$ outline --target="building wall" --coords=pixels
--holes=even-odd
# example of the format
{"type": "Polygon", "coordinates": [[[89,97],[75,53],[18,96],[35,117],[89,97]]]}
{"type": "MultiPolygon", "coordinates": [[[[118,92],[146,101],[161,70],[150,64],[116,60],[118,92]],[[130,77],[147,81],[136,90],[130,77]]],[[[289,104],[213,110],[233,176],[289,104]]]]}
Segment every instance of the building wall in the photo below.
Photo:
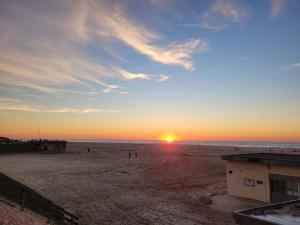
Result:
{"type": "Polygon", "coordinates": [[[48,153],[65,152],[66,150],[66,142],[62,141],[46,141],[48,142],[44,142],[40,144],[39,148],[41,152],[50,152],[48,153]]]}
{"type": "Polygon", "coordinates": [[[226,161],[227,175],[227,190],[229,195],[253,199],[264,202],[270,202],[270,195],[269,174],[274,174],[290,176],[295,176],[300,177],[300,167],[278,166],[279,165],[273,166],[274,165],[269,166],[256,163],[243,162],[231,161],[226,161]],[[254,186],[252,186],[251,178],[254,180],[254,186]],[[244,179],[251,179],[248,182],[244,179]],[[230,170],[233,173],[229,173],[230,170]]]}

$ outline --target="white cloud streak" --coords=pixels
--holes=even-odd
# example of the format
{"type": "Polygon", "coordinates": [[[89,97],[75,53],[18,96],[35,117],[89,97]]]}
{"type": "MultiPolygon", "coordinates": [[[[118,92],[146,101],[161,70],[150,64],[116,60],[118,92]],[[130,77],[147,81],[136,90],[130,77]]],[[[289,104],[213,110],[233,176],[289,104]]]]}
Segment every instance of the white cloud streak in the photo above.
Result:
{"type": "Polygon", "coordinates": [[[57,108],[59,109],[47,110],[39,110],[38,112],[55,113],[75,113],[79,114],[94,113],[109,114],[113,113],[117,113],[119,111],[110,109],[89,108],[85,108],[81,109],[75,108],[57,108]]]}
{"type": "Polygon", "coordinates": [[[293,64],[293,67],[296,68],[300,69],[300,62],[293,64]]]}
{"type": "Polygon", "coordinates": [[[95,113],[106,114],[116,113],[119,111],[110,109],[90,108],[75,108],[65,107],[61,108],[49,109],[39,107],[35,107],[24,103],[23,101],[16,99],[0,97],[0,110],[17,111],[29,112],[40,113],[59,113],[57,114],[64,113],[73,113],[78,114],[95,113]]]}
{"type": "Polygon", "coordinates": [[[220,30],[224,29],[230,25],[230,23],[242,23],[249,15],[248,11],[243,7],[242,6],[237,4],[237,0],[214,0],[214,1],[209,8],[202,16],[201,20],[200,25],[204,28],[215,30],[220,30]]]}
{"type": "Polygon", "coordinates": [[[193,70],[193,64],[190,59],[193,54],[199,52],[203,52],[207,50],[208,44],[205,40],[199,39],[192,39],[182,43],[176,43],[161,45],[156,44],[156,42],[162,39],[161,35],[157,34],[129,18],[124,11],[126,11],[119,5],[115,5],[111,7],[104,4],[100,6],[96,4],[95,9],[99,10],[103,13],[97,13],[95,17],[98,29],[94,29],[94,33],[101,38],[113,38],[120,41],[136,50],[138,52],[148,57],[154,61],[164,64],[168,64],[179,65],[188,70],[193,70]]]}
{"type": "Polygon", "coordinates": [[[281,69],[284,71],[296,69],[300,69],[300,62],[297,62],[297,63],[290,65],[285,66],[281,69]]]}
{"type": "Polygon", "coordinates": [[[160,75],[158,79],[157,80],[158,82],[162,82],[167,80],[170,79],[170,76],[166,75],[162,75],[164,74],[160,75]]]}
{"type": "Polygon", "coordinates": [[[124,70],[125,69],[116,68],[115,70],[121,75],[123,79],[127,80],[140,79],[144,80],[148,80],[150,79],[149,75],[142,73],[134,73],[124,70]]]}
{"type": "Polygon", "coordinates": [[[272,18],[274,18],[278,16],[282,13],[284,6],[284,0],[271,0],[271,6],[270,13],[272,18]]]}

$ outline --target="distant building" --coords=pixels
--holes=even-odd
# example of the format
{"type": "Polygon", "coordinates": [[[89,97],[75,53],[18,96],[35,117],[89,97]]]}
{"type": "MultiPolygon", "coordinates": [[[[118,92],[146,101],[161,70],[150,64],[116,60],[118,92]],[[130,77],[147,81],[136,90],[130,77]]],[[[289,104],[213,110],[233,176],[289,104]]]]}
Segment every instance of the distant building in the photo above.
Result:
{"type": "Polygon", "coordinates": [[[66,141],[58,141],[44,140],[40,142],[37,142],[36,144],[38,149],[42,152],[56,153],[61,152],[66,152],[66,141]]]}
{"type": "Polygon", "coordinates": [[[264,153],[252,153],[249,154],[222,155],[222,159],[227,161],[226,163],[227,177],[227,191],[229,195],[247,198],[269,203],[273,203],[298,199],[300,199],[300,155],[264,153]]]}

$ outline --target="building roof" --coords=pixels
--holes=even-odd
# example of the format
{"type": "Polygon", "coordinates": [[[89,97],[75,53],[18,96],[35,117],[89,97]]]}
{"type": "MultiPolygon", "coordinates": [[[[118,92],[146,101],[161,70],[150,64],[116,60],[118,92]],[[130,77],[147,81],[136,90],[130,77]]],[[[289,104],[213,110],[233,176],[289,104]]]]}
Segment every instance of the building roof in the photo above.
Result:
{"type": "Polygon", "coordinates": [[[286,154],[266,153],[250,153],[248,154],[239,154],[223,155],[222,158],[223,160],[234,161],[247,162],[264,164],[269,165],[282,165],[295,166],[299,166],[300,168],[300,155],[290,154],[286,154]]]}
{"type": "Polygon", "coordinates": [[[237,223],[243,225],[253,224],[262,225],[300,225],[300,200],[294,200],[292,201],[284,202],[275,204],[271,204],[266,206],[254,208],[246,210],[239,211],[234,213],[234,217],[237,223]]]}

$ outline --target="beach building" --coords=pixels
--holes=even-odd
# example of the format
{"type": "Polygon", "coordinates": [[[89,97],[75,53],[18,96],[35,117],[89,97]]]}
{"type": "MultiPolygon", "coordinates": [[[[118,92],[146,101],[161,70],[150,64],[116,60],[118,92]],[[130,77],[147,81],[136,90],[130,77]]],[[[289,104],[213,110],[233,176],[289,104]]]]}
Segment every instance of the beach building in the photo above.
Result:
{"type": "Polygon", "coordinates": [[[293,200],[300,199],[300,155],[264,153],[251,153],[249,154],[245,154],[223,155],[221,159],[226,160],[227,184],[227,191],[229,195],[234,196],[258,200],[259,201],[270,203],[274,203],[293,200]]]}
{"type": "Polygon", "coordinates": [[[62,152],[66,152],[66,141],[52,140],[44,140],[37,143],[37,145],[38,149],[42,152],[57,153],[62,152]]]}

